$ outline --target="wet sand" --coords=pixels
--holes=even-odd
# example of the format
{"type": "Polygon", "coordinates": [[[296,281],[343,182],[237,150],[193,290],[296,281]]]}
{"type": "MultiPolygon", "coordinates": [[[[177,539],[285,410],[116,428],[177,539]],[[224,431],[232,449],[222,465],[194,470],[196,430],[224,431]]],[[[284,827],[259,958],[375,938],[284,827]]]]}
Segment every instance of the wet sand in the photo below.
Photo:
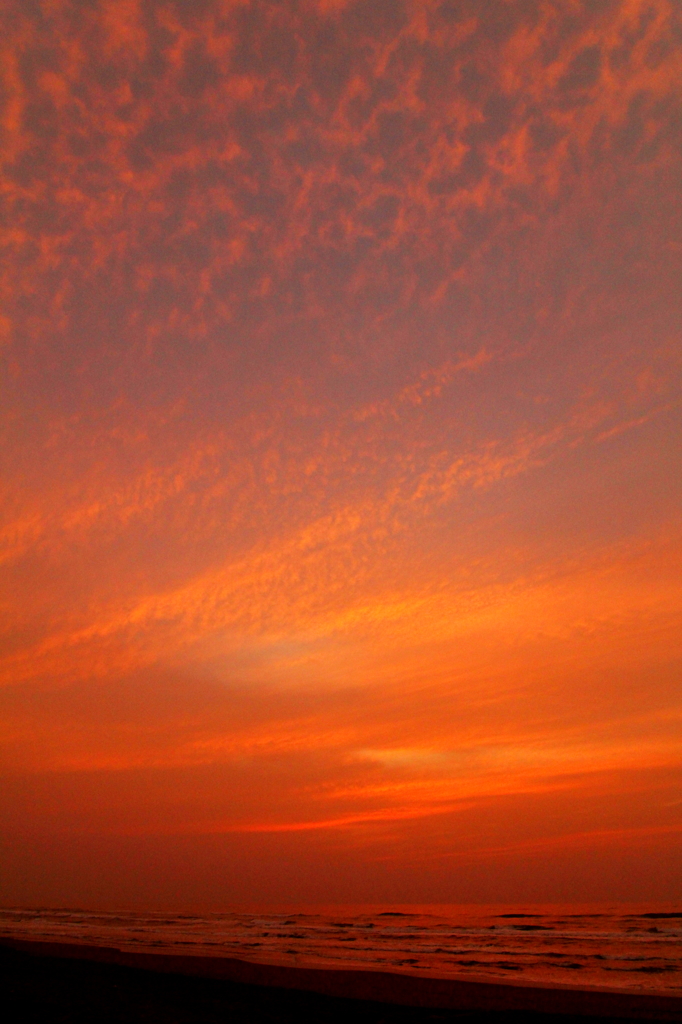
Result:
{"type": "Polygon", "coordinates": [[[590,1020],[630,1021],[638,1020],[682,1022],[682,998],[650,994],[447,979],[386,972],[305,968],[253,963],[228,958],[127,952],[107,947],[0,939],[0,964],[4,1005],[14,1005],[10,1021],[81,1024],[87,1021],[168,1024],[212,1024],[217,1021],[244,1024],[351,1022],[355,1024],[428,1024],[456,1020],[496,1024],[517,1024],[531,1019],[536,1024],[589,1024],[590,1020]]]}

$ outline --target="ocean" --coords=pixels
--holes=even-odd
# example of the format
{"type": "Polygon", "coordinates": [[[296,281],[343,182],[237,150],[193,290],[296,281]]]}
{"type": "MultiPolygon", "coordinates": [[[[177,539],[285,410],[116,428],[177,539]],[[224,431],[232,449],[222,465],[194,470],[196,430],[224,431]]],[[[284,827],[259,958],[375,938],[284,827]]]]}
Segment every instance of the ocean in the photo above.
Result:
{"type": "Polygon", "coordinates": [[[194,914],[95,911],[79,909],[0,908],[0,935],[15,938],[108,945],[130,950],[236,957],[244,960],[292,965],[401,971],[435,976],[557,984],[682,994],[682,909],[636,905],[571,906],[349,905],[236,909],[229,912],[194,914]]]}

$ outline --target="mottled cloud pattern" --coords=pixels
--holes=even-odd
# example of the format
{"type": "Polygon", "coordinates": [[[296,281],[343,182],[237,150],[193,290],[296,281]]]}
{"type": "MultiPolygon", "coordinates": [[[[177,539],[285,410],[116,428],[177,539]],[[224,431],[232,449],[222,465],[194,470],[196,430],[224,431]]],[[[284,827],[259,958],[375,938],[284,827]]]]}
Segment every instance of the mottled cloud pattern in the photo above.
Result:
{"type": "Polygon", "coordinates": [[[3,358],[0,681],[3,832],[14,835],[3,900],[165,902],[231,903],[241,898],[448,899],[672,897],[680,838],[680,492],[679,488],[682,12],[676,0],[418,0],[7,0],[2,6],[0,354],[3,358]],[[641,865],[652,855],[662,867],[655,879],[641,865]]]}

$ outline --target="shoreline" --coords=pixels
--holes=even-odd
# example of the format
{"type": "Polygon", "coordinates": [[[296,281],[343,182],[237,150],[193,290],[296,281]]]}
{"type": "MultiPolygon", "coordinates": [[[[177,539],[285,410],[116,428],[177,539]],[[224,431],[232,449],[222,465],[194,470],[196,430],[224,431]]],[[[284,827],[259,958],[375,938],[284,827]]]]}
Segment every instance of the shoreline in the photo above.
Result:
{"type": "Polygon", "coordinates": [[[129,952],[115,947],[0,937],[0,950],[13,950],[41,961],[62,959],[100,965],[112,965],[152,973],[212,980],[265,989],[276,989],[315,994],[337,1000],[353,1000],[392,1006],[486,1014],[532,1013],[558,1017],[682,1022],[682,996],[518,982],[492,982],[488,979],[454,979],[383,970],[301,967],[249,961],[226,957],[147,952],[129,952]]]}

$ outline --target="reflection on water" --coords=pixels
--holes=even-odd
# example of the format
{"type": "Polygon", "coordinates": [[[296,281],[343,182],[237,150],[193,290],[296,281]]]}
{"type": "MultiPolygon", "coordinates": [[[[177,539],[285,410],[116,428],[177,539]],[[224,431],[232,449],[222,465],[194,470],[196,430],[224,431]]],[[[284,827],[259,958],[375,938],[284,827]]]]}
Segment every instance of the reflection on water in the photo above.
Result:
{"type": "Polygon", "coordinates": [[[390,907],[344,906],[213,913],[203,915],[15,908],[0,910],[0,936],[83,942],[134,949],[232,956],[250,960],[306,965],[402,970],[454,977],[479,976],[580,985],[593,985],[682,994],[682,909],[635,906],[576,907],[480,907],[452,906],[390,907]]]}

